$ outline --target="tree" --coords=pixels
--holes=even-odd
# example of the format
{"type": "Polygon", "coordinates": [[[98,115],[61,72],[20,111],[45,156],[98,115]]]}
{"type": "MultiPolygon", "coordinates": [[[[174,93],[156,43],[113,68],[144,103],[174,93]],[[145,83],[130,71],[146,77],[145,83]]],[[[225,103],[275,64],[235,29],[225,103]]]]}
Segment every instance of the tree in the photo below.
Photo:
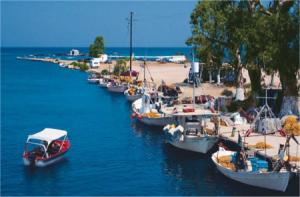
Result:
{"type": "Polygon", "coordinates": [[[267,32],[265,37],[266,49],[264,52],[266,59],[266,67],[272,71],[279,71],[280,79],[282,86],[283,94],[284,98],[281,107],[280,116],[282,116],[291,113],[299,115],[298,102],[298,92],[299,88],[297,85],[297,74],[299,70],[299,1],[272,1],[266,9],[266,25],[265,31],[267,32]]]}
{"type": "Polygon", "coordinates": [[[101,71],[101,75],[109,75],[110,74],[108,70],[106,69],[105,69],[101,71]]]}
{"type": "Polygon", "coordinates": [[[94,41],[94,43],[90,45],[89,50],[89,56],[94,57],[98,57],[99,54],[103,54],[104,52],[104,38],[101,36],[97,36],[94,41]]]}
{"type": "MultiPolygon", "coordinates": [[[[297,74],[299,66],[299,61],[298,57],[299,51],[299,1],[275,1],[264,2],[264,6],[259,0],[237,1],[229,1],[199,1],[191,15],[192,37],[187,40],[187,44],[192,44],[197,47],[197,55],[209,65],[214,65],[209,63],[219,64],[226,51],[229,57],[229,63],[234,66],[238,77],[243,66],[248,68],[251,81],[252,90],[256,95],[255,91],[259,91],[261,88],[260,82],[261,70],[262,68],[269,73],[279,71],[284,95],[287,96],[297,96],[297,74]]],[[[297,109],[296,102],[290,106],[297,109]]],[[[241,78],[237,77],[237,86],[241,78]]],[[[298,110],[294,111],[298,116],[298,110]]]]}
{"type": "Polygon", "coordinates": [[[127,61],[124,59],[120,59],[116,61],[116,66],[115,64],[114,69],[113,71],[114,75],[119,75],[124,72],[129,71],[129,67],[127,65],[127,61]]]}

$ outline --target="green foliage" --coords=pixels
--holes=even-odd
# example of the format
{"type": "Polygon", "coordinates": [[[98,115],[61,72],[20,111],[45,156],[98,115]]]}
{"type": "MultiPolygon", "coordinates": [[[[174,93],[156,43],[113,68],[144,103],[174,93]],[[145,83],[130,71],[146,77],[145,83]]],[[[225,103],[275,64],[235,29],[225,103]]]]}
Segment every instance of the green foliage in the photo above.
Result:
{"type": "Polygon", "coordinates": [[[114,75],[119,75],[124,72],[128,71],[129,69],[126,64],[127,64],[127,61],[124,59],[120,59],[116,61],[116,66],[115,64],[114,69],[113,71],[114,75]]]}
{"type": "Polygon", "coordinates": [[[188,38],[186,42],[187,45],[193,45],[196,49],[196,56],[205,62],[207,67],[219,67],[222,63],[225,51],[229,56],[229,63],[235,67],[235,71],[239,72],[241,65],[251,70],[249,73],[253,83],[252,90],[260,90],[260,79],[256,78],[260,75],[260,69],[263,68],[269,73],[272,71],[279,71],[281,81],[285,95],[297,95],[297,83],[296,76],[299,65],[299,1],[281,1],[271,0],[265,7],[260,0],[252,1],[251,0],[239,1],[227,0],[229,1],[199,1],[196,6],[191,15],[192,37],[188,38]]]}
{"type": "Polygon", "coordinates": [[[106,69],[105,69],[101,71],[101,75],[109,75],[109,71],[106,69]]]}
{"type": "Polygon", "coordinates": [[[76,62],[72,62],[71,65],[73,65],[75,67],[79,67],[81,71],[85,71],[89,69],[89,66],[87,64],[83,63],[76,62]]]}
{"type": "Polygon", "coordinates": [[[94,43],[90,45],[89,50],[89,56],[94,57],[98,57],[99,54],[103,54],[104,52],[104,38],[101,36],[97,36],[95,39],[94,43]]]}

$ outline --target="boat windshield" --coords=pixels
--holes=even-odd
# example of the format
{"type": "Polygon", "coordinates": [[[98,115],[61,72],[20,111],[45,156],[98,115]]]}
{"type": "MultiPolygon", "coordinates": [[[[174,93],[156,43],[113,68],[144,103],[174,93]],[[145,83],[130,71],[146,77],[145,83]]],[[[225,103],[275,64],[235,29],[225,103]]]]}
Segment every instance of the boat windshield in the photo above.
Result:
{"type": "Polygon", "coordinates": [[[48,142],[46,141],[41,140],[37,139],[30,139],[26,144],[26,151],[30,152],[33,151],[33,150],[38,148],[39,149],[47,149],[48,145],[48,142]]]}

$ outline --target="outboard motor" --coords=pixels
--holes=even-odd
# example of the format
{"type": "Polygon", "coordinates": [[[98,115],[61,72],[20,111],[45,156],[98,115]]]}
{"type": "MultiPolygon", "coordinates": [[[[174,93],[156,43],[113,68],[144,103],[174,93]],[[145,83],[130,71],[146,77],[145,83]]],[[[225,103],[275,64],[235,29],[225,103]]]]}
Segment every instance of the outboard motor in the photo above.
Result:
{"type": "Polygon", "coordinates": [[[35,163],[36,156],[35,152],[30,152],[28,156],[28,159],[30,163],[30,165],[34,165],[35,163]]]}

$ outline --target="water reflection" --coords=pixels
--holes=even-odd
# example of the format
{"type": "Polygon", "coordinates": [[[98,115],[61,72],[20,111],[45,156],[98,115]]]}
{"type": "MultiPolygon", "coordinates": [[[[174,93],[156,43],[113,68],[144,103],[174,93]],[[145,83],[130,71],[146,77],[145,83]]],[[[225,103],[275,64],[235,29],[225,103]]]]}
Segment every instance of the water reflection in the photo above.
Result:
{"type": "Polygon", "coordinates": [[[30,195],[33,193],[37,194],[50,195],[59,195],[60,191],[59,189],[61,186],[60,187],[60,182],[59,180],[63,178],[65,176],[64,172],[68,167],[69,162],[68,158],[62,158],[62,159],[58,161],[54,164],[44,167],[24,166],[24,180],[26,184],[24,188],[25,195],[30,195]]]}

